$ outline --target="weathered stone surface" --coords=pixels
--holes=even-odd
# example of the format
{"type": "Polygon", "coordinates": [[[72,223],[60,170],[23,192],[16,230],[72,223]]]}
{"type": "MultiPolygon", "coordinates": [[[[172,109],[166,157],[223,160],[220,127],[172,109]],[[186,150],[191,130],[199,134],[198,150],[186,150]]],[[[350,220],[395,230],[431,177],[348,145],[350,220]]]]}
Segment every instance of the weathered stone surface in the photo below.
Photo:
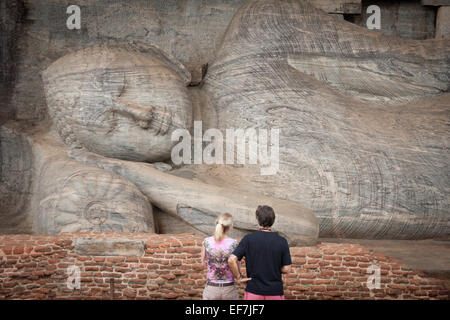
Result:
{"type": "Polygon", "coordinates": [[[386,59],[386,57],[347,57],[337,56],[309,55],[303,54],[289,54],[288,59],[289,65],[308,75],[312,75],[317,79],[323,81],[347,94],[370,100],[382,100],[387,101],[402,100],[445,92],[448,88],[448,77],[445,68],[445,61],[430,64],[425,71],[422,65],[412,61],[403,61],[399,59],[386,59]]]}
{"type": "Polygon", "coordinates": [[[180,218],[166,213],[162,211],[158,208],[154,206],[153,211],[155,217],[155,221],[157,224],[157,233],[166,234],[170,234],[191,233],[204,235],[204,233],[193,227],[184,220],[180,218]]]}
{"type": "Polygon", "coordinates": [[[441,39],[450,39],[450,4],[446,6],[442,6],[438,8],[436,20],[436,38],[441,39]]]}
{"type": "Polygon", "coordinates": [[[52,146],[47,139],[43,141],[35,138],[34,142],[35,154],[35,165],[39,174],[35,175],[36,185],[33,193],[32,212],[34,233],[55,234],[63,232],[86,232],[90,231],[105,232],[155,232],[155,224],[151,205],[148,200],[135,185],[120,176],[95,168],[85,166],[67,157],[65,150],[52,146]]]}
{"type": "MultiPolygon", "coordinates": [[[[210,0],[206,1],[190,0],[178,0],[174,1],[160,0],[145,1],[139,0],[80,0],[75,3],[69,3],[56,0],[23,0],[27,12],[26,19],[22,25],[23,31],[17,41],[17,56],[20,62],[16,65],[19,76],[11,96],[17,119],[40,120],[46,116],[45,99],[40,73],[57,59],[71,52],[100,43],[107,39],[122,41],[140,41],[149,45],[156,45],[182,62],[193,75],[193,79],[201,78],[201,66],[213,58],[214,52],[235,12],[247,0],[210,0]],[[65,11],[70,4],[77,4],[81,10],[81,30],[67,30],[66,21],[69,16],[65,11]]],[[[8,0],[1,3],[12,1],[8,0]]]]}
{"type": "Polygon", "coordinates": [[[52,63],[43,73],[44,84],[49,113],[58,132],[66,144],[72,147],[82,147],[105,156],[130,160],[155,162],[167,159],[175,142],[171,142],[171,134],[176,128],[184,129],[190,127],[192,119],[192,109],[186,87],[190,81],[190,74],[182,64],[156,47],[133,44],[118,45],[114,43],[94,46],[65,56],[52,63]]]}
{"type": "Polygon", "coordinates": [[[86,166],[68,157],[63,145],[52,133],[48,134],[45,127],[37,128],[22,126],[14,122],[8,122],[0,128],[2,168],[0,190],[0,233],[27,233],[56,234],[63,232],[102,231],[139,232],[155,232],[155,225],[151,204],[135,185],[123,178],[100,169],[86,166]]]}
{"type": "MultiPolygon", "coordinates": [[[[233,191],[232,189],[220,188],[170,175],[144,163],[110,160],[97,155],[129,160],[154,162],[168,159],[175,142],[170,139],[174,129],[189,129],[192,121],[192,109],[186,87],[190,81],[190,74],[176,59],[153,47],[131,44],[108,43],[81,50],[60,58],[46,69],[43,74],[48,107],[56,129],[66,145],[72,148],[83,148],[94,153],[73,151],[79,161],[111,171],[127,179],[140,188],[153,204],[166,212],[176,215],[191,224],[195,216],[181,215],[178,209],[180,205],[191,207],[200,213],[209,212],[214,218],[224,211],[234,215],[237,224],[251,225],[248,230],[256,230],[254,211],[259,204],[264,203],[273,206],[279,216],[275,227],[292,242],[308,244],[314,242],[318,233],[317,221],[312,212],[296,203],[233,191]]],[[[82,185],[73,182],[77,187],[70,188],[64,183],[62,188],[74,189],[82,193],[82,209],[100,211],[106,201],[96,199],[96,194],[86,203],[82,185]]],[[[105,171],[102,178],[92,177],[92,183],[98,183],[100,190],[112,185],[112,181],[105,177],[110,173],[105,171]],[[104,178],[107,182],[102,186],[104,178]]],[[[69,224],[77,226],[82,222],[67,221],[59,211],[53,219],[61,224],[69,224]]],[[[36,225],[52,230],[48,220],[41,220],[36,225]]],[[[80,205],[71,203],[66,210],[76,212],[80,205]]],[[[68,195],[61,189],[61,198],[65,199],[68,195]]],[[[102,210],[108,212],[116,206],[111,206],[102,210]]],[[[48,212],[45,205],[42,212],[48,212]]],[[[72,174],[70,179],[77,179],[72,174]]],[[[99,227],[103,225],[100,218],[99,227]]]]}
{"type": "Polygon", "coordinates": [[[360,24],[363,27],[367,28],[367,20],[373,13],[367,13],[367,8],[371,5],[377,5],[380,9],[380,14],[381,22],[380,29],[373,30],[388,36],[400,37],[407,39],[414,39],[421,40],[434,38],[435,31],[436,13],[435,7],[423,6],[417,1],[412,0],[390,1],[374,0],[363,2],[360,24]]]}
{"type": "Polygon", "coordinates": [[[211,63],[202,89],[216,115],[217,122],[210,125],[223,130],[227,128],[280,128],[280,169],[277,175],[261,177],[249,168],[192,168],[193,178],[221,185],[230,180],[235,188],[260,192],[266,195],[296,201],[309,207],[319,217],[321,236],[367,238],[410,238],[443,237],[449,234],[449,157],[448,152],[450,137],[447,124],[449,116],[448,94],[450,49],[448,41],[431,40],[422,42],[388,38],[380,34],[331,17],[303,1],[248,1],[236,14],[228,29],[215,61],[211,63]],[[383,98],[378,102],[368,101],[366,96],[383,98]],[[350,78],[351,71],[357,80],[350,78]]]}
{"type": "Polygon", "coordinates": [[[425,6],[449,6],[450,4],[450,0],[421,0],[421,4],[425,6]]]}
{"type": "Polygon", "coordinates": [[[143,256],[145,248],[145,243],[143,240],[131,239],[99,239],[83,238],[79,238],[74,241],[74,249],[76,253],[80,255],[105,256],[143,256]]]}
{"type": "Polygon", "coordinates": [[[153,166],[157,169],[161,171],[169,171],[173,169],[171,165],[168,164],[163,162],[157,162],[153,163],[153,166]]]}
{"type": "Polygon", "coordinates": [[[309,0],[309,2],[317,8],[322,10],[328,13],[345,14],[361,14],[361,0],[309,0]]]}
{"type": "Polygon", "coordinates": [[[247,232],[256,229],[254,211],[259,204],[271,205],[277,211],[276,230],[295,244],[314,244],[318,234],[317,219],[311,211],[297,203],[197,182],[172,175],[142,161],[168,160],[172,146],[171,134],[176,128],[189,129],[191,122],[191,105],[186,92],[186,87],[189,82],[189,74],[176,59],[165,54],[157,48],[132,44],[107,43],[78,51],[60,58],[46,69],[43,74],[48,108],[54,125],[49,128],[41,127],[29,135],[29,139],[33,144],[36,172],[31,208],[39,208],[38,212],[33,212],[33,232],[54,234],[59,232],[96,231],[152,232],[156,230],[149,201],[165,212],[179,217],[195,227],[197,223],[193,215],[185,215],[181,207],[191,208],[209,222],[221,213],[226,212],[233,214],[238,228],[242,228],[247,232]],[[66,153],[69,149],[72,157],[79,161],[68,159],[66,153]],[[121,161],[120,158],[136,161],[121,161]]]}
{"type": "Polygon", "coordinates": [[[22,2],[18,0],[9,0],[0,2],[0,48],[1,46],[0,60],[0,125],[9,120],[14,118],[15,107],[10,103],[12,96],[12,92],[15,84],[18,58],[18,41],[22,28],[21,22],[23,18],[25,10],[22,2]]]}
{"type": "MultiPolygon", "coordinates": [[[[239,9],[228,27],[203,34],[197,30],[202,44],[198,53],[194,38],[177,33],[182,22],[160,38],[154,37],[170,19],[161,18],[148,8],[132,23],[102,24],[98,21],[139,11],[140,5],[98,2],[106,7],[104,12],[93,14],[91,1],[80,2],[86,22],[82,30],[71,32],[65,29],[65,14],[59,15],[64,6],[54,0],[28,1],[32,9],[28,17],[32,21],[21,43],[21,77],[15,86],[13,103],[19,108],[18,119],[45,117],[44,92],[52,127],[44,122],[34,129],[14,128],[2,134],[8,150],[1,149],[2,155],[29,153],[17,163],[17,172],[2,175],[8,182],[6,193],[21,190],[9,200],[5,216],[12,217],[24,203],[26,210],[16,219],[30,228],[30,232],[53,233],[64,231],[98,231],[153,232],[157,228],[150,204],[202,233],[208,233],[216,216],[224,211],[235,215],[236,230],[243,233],[256,229],[254,210],[258,204],[272,205],[277,215],[275,229],[293,242],[311,245],[317,237],[319,220],[321,236],[408,239],[449,236],[449,129],[449,42],[444,40],[412,41],[393,38],[353,25],[317,9],[308,2],[288,0],[249,0],[239,9]],[[176,128],[190,129],[192,118],[204,121],[204,128],[280,128],[280,171],[272,176],[261,176],[257,166],[187,166],[171,170],[165,165],[143,163],[169,160],[172,143],[170,133],[176,128]],[[208,70],[198,87],[189,87],[189,72],[178,60],[187,65],[207,52],[208,70]],[[145,44],[125,44],[103,38],[140,38],[145,44]],[[169,41],[174,34],[184,39],[180,45],[169,41]],[[156,39],[161,43],[162,50],[148,44],[156,39]],[[56,49],[48,49],[48,38],[54,41],[56,49]],[[222,43],[218,46],[218,34],[225,34],[222,43]],[[212,47],[217,48],[214,58],[208,53],[212,47]],[[42,83],[37,79],[39,72],[44,70],[42,83]],[[203,40],[212,46],[205,49],[203,40]]],[[[170,11],[160,2],[151,2],[161,11],[170,11]]],[[[2,162],[2,167],[16,168],[10,159],[2,162]]],[[[194,70],[205,64],[196,62],[194,70]]]]}
{"type": "MultiPolygon", "coordinates": [[[[57,59],[69,53],[101,42],[106,38],[118,40],[133,40],[156,45],[182,62],[191,73],[193,79],[201,79],[200,71],[202,65],[213,60],[215,51],[219,46],[228,25],[236,11],[244,4],[247,0],[178,0],[174,1],[158,0],[147,1],[135,0],[79,0],[76,4],[80,6],[82,17],[81,30],[68,30],[66,24],[68,3],[55,0],[23,0],[27,14],[21,25],[22,32],[17,40],[17,49],[13,55],[18,62],[14,64],[18,75],[14,88],[10,93],[12,107],[17,119],[41,120],[47,115],[40,72],[57,59]]],[[[381,17],[388,19],[381,31],[394,36],[410,36],[422,39],[428,35],[434,38],[434,12],[428,13],[424,16],[416,13],[408,16],[408,2],[398,1],[369,2],[374,4],[378,3],[386,14],[381,17]],[[428,19],[429,15],[433,20],[428,19]]],[[[342,1],[330,1],[326,2],[342,5],[342,1]]],[[[353,3],[359,0],[346,0],[345,3],[353,3]]],[[[6,32],[6,37],[10,37],[11,33],[6,32]]],[[[1,3],[13,2],[8,0],[1,3]]]]}
{"type": "MultiPolygon", "coordinates": [[[[225,186],[218,186],[188,179],[162,172],[149,164],[115,159],[111,159],[83,151],[73,150],[70,155],[75,159],[86,165],[96,166],[124,177],[135,184],[149,199],[153,204],[165,212],[179,217],[195,227],[200,225],[199,221],[203,219],[206,224],[212,225],[215,218],[225,211],[232,214],[236,228],[248,232],[257,230],[255,211],[259,204],[265,204],[273,207],[277,215],[273,229],[286,237],[291,243],[309,245],[316,243],[319,230],[316,217],[311,210],[295,202],[264,196],[260,194],[239,190],[225,186]]],[[[204,232],[204,228],[199,229],[204,232]]]]}
{"type": "Polygon", "coordinates": [[[0,127],[0,233],[30,232],[31,223],[27,211],[29,204],[32,185],[32,167],[33,163],[32,146],[26,136],[18,130],[22,129],[15,125],[8,126],[4,125],[0,127]]]}

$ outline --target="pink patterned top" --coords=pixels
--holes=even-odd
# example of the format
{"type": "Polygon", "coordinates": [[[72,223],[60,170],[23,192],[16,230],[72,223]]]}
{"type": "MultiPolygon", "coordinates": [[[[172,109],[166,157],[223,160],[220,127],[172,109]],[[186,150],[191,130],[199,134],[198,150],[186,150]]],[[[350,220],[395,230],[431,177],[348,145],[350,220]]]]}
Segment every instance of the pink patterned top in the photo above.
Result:
{"type": "Polygon", "coordinates": [[[207,264],[207,280],[214,283],[226,283],[233,282],[234,278],[228,265],[228,259],[231,254],[238,245],[238,241],[234,239],[230,238],[225,238],[218,242],[215,241],[214,237],[210,236],[212,237],[205,238],[203,242],[203,246],[205,247],[205,253],[207,264]]]}

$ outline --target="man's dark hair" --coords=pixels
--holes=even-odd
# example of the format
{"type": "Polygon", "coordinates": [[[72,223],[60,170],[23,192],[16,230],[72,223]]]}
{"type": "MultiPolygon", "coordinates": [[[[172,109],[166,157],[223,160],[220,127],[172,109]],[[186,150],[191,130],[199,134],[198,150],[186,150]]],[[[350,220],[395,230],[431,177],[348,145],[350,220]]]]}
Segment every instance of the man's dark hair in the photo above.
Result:
{"type": "Polygon", "coordinates": [[[269,206],[263,205],[259,205],[256,211],[256,217],[258,221],[258,224],[263,227],[271,227],[273,224],[275,220],[275,214],[273,209],[269,206]]]}

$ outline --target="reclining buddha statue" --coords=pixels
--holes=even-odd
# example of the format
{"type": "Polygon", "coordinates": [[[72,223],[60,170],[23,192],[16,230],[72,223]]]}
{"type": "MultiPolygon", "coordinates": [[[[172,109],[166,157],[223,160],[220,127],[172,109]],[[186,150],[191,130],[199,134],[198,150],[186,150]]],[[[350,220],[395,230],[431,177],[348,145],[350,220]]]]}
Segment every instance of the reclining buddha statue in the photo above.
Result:
{"type": "Polygon", "coordinates": [[[17,140],[32,156],[22,155],[23,184],[30,187],[21,200],[30,213],[22,219],[24,227],[39,233],[98,230],[102,231],[157,232],[152,208],[182,220],[200,232],[210,232],[219,213],[230,212],[235,218],[236,236],[256,229],[254,210],[261,204],[273,206],[277,216],[274,228],[293,243],[310,244],[320,237],[408,239],[440,238],[449,236],[449,99],[450,49],[448,40],[414,41],[388,37],[331,16],[304,1],[292,0],[249,0],[235,14],[199,87],[188,87],[191,75],[177,59],[153,45],[107,41],[66,55],[53,62],[42,74],[51,124],[33,129],[10,123],[1,129],[2,136],[17,140]],[[279,168],[275,174],[261,175],[259,164],[198,164],[175,165],[169,161],[176,142],[171,138],[176,129],[192,131],[194,121],[202,121],[203,129],[254,128],[279,129],[279,168]]]}

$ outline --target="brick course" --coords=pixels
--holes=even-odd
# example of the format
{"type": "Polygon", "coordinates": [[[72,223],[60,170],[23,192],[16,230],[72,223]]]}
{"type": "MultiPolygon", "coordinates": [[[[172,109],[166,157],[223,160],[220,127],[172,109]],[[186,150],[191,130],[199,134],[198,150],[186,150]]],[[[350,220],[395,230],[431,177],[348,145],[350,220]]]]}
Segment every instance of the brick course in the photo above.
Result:
{"type": "MultiPolygon", "coordinates": [[[[201,299],[205,281],[205,269],[201,266],[200,253],[202,238],[192,234],[177,234],[170,235],[114,233],[65,233],[59,236],[39,235],[0,235],[0,299],[201,299]],[[73,244],[76,238],[95,238],[112,239],[116,238],[141,239],[147,244],[143,257],[99,256],[82,256],[75,253],[73,244]],[[74,265],[79,266],[81,274],[81,288],[72,290],[67,287],[67,268],[74,265]]],[[[358,244],[323,243],[310,247],[292,247],[291,252],[293,263],[292,273],[283,276],[286,299],[449,299],[449,281],[431,278],[418,270],[412,270],[399,261],[381,253],[376,253],[358,244]],[[381,275],[381,288],[370,290],[366,283],[369,276],[366,269],[374,263],[380,267],[381,275]]],[[[244,285],[239,285],[239,289],[242,299],[244,285]]]]}

